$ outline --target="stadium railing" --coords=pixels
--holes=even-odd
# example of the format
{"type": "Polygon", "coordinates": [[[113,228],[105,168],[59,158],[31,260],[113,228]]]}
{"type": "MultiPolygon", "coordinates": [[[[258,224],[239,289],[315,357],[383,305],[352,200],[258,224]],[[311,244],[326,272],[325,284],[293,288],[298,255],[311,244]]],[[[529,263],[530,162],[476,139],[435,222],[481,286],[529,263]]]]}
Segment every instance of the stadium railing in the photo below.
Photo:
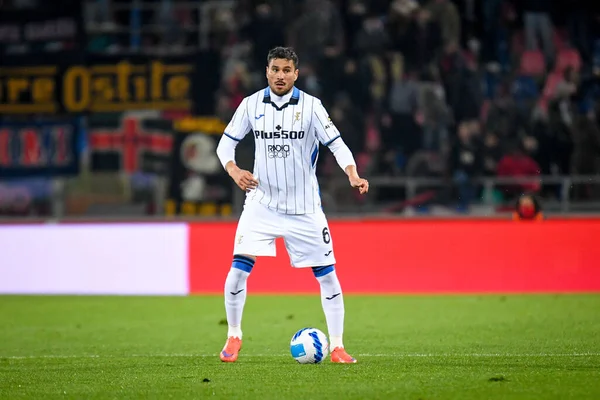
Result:
{"type": "MultiPolygon", "coordinates": [[[[503,192],[503,185],[538,183],[542,189],[540,197],[544,213],[552,215],[600,214],[600,175],[520,177],[516,178],[482,177],[473,179],[471,183],[476,190],[468,211],[457,212],[456,207],[458,199],[457,182],[451,179],[431,178],[369,176],[370,190],[368,196],[360,196],[349,188],[347,178],[341,174],[331,177],[321,179],[320,184],[323,207],[329,217],[367,217],[401,218],[414,216],[453,217],[501,217],[511,210],[501,210],[502,206],[510,206],[513,199],[500,198],[503,192]],[[585,196],[577,196],[577,190],[586,187],[585,196]],[[387,190],[387,195],[382,194],[387,190]]],[[[152,198],[156,211],[153,216],[145,213],[144,207],[125,200],[121,203],[101,205],[92,212],[83,212],[75,216],[68,212],[68,203],[78,196],[70,191],[68,179],[53,179],[52,186],[50,216],[0,216],[0,221],[9,222],[104,219],[113,220],[194,220],[236,218],[241,212],[245,195],[238,187],[233,187],[232,212],[230,217],[187,215],[166,216],[164,211],[168,178],[154,179],[151,188],[152,198]]],[[[121,180],[129,183],[130,178],[121,180]]],[[[122,196],[126,199],[131,196],[122,196]]]]}
{"type": "MultiPolygon", "coordinates": [[[[370,187],[369,195],[362,197],[352,195],[348,189],[348,179],[344,176],[337,176],[329,179],[321,180],[321,194],[324,205],[330,214],[389,214],[427,204],[447,205],[451,209],[458,199],[458,182],[453,179],[413,177],[391,177],[381,176],[369,177],[370,187]],[[382,198],[381,192],[390,189],[396,189],[394,197],[382,198]]],[[[510,185],[539,184],[541,191],[540,196],[544,210],[550,213],[600,213],[600,175],[546,175],[531,177],[483,177],[473,178],[470,182],[476,190],[471,203],[473,207],[468,213],[482,215],[497,214],[496,209],[503,204],[509,204],[513,199],[498,199],[503,192],[503,186],[510,185]],[[591,188],[591,194],[585,199],[579,199],[574,194],[574,189],[586,187],[591,188]]],[[[237,189],[234,209],[236,213],[241,212],[244,194],[237,189]]]]}

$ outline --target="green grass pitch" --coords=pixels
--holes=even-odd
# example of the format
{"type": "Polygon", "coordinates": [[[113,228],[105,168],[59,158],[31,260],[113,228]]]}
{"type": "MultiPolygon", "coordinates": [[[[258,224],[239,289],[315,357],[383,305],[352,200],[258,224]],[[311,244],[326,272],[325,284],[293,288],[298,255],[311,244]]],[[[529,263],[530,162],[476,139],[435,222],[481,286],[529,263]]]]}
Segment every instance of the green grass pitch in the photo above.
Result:
{"type": "Polygon", "coordinates": [[[217,358],[226,337],[223,301],[220,296],[153,297],[0,296],[0,398],[11,399],[307,399],[600,399],[600,295],[438,296],[346,296],[346,347],[359,361],[354,365],[332,364],[329,359],[318,365],[298,365],[289,354],[289,342],[294,332],[302,327],[313,326],[327,331],[318,296],[253,296],[250,292],[244,316],[244,344],[237,364],[224,364],[217,358]]]}

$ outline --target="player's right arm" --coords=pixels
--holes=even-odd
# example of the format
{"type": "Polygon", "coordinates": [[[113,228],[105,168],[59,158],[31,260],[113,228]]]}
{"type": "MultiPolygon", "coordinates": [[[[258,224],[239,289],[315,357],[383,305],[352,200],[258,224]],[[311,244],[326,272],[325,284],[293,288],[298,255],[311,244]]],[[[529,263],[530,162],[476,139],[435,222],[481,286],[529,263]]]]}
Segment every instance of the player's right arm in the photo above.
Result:
{"type": "Polygon", "coordinates": [[[224,133],[219,142],[216,152],[219,159],[224,168],[237,185],[244,191],[253,189],[258,185],[258,181],[254,177],[250,171],[242,170],[236,165],[235,158],[235,149],[237,145],[246,135],[252,128],[248,116],[248,96],[240,104],[231,120],[225,129],[224,133]]]}

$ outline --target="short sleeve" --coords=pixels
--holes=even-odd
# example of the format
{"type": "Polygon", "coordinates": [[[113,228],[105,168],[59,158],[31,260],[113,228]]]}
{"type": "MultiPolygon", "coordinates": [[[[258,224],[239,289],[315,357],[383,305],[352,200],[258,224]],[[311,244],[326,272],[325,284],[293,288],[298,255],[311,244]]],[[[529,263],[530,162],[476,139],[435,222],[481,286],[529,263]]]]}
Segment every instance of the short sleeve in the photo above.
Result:
{"type": "Polygon", "coordinates": [[[248,118],[248,113],[247,109],[248,105],[248,98],[244,98],[238,107],[231,120],[227,126],[224,131],[224,135],[236,141],[242,140],[245,136],[252,128],[248,118]]]}
{"type": "Polygon", "coordinates": [[[335,140],[340,137],[340,133],[332,121],[327,112],[321,101],[318,101],[314,108],[313,114],[314,121],[313,125],[318,139],[323,145],[327,146],[335,140]]]}

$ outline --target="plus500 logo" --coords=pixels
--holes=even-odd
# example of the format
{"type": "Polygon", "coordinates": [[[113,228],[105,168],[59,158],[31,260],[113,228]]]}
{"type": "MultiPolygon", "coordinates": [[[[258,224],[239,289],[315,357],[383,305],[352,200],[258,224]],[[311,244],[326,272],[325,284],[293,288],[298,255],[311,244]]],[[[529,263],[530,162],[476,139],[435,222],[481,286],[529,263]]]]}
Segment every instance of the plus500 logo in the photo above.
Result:
{"type": "Polygon", "coordinates": [[[303,139],[306,131],[290,131],[284,130],[282,131],[268,132],[256,130],[254,132],[255,138],[268,139],[303,139]]]}

